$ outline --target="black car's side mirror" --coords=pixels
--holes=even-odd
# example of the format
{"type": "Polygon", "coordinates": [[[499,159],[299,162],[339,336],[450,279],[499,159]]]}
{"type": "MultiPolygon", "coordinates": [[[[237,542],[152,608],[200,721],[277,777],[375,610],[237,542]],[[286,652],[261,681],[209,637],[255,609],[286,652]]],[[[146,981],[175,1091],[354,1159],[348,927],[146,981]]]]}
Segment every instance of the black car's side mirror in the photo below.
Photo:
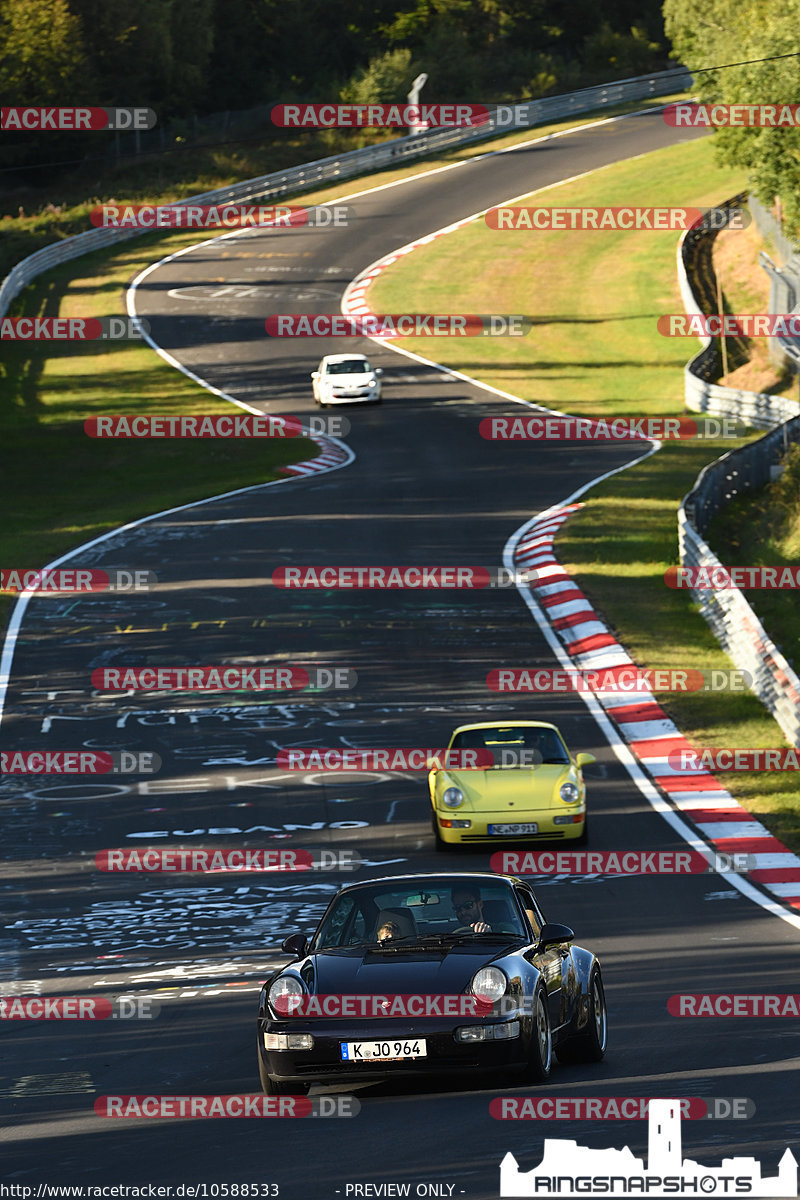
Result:
{"type": "Polygon", "coordinates": [[[295,933],[286,938],[282,943],[281,948],[284,952],[289,953],[299,958],[305,955],[308,945],[308,938],[303,933],[295,933]]]}
{"type": "Polygon", "coordinates": [[[567,926],[559,923],[546,923],[541,930],[537,947],[537,952],[542,952],[551,946],[574,940],[575,935],[573,930],[567,926]]]}

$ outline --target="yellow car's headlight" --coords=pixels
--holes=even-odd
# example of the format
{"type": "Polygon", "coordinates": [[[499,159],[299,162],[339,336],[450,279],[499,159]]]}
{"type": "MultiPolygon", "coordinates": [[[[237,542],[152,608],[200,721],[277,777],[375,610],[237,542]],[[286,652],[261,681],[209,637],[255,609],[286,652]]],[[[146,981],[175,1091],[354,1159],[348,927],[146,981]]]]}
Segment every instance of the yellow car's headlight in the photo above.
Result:
{"type": "Polygon", "coordinates": [[[444,805],[450,808],[454,808],[459,806],[463,803],[464,797],[460,789],[453,787],[448,787],[444,792],[442,798],[444,805]]]}
{"type": "Polygon", "coordinates": [[[574,783],[570,782],[563,783],[559,790],[559,796],[564,802],[573,803],[579,799],[579,789],[574,783]]]}

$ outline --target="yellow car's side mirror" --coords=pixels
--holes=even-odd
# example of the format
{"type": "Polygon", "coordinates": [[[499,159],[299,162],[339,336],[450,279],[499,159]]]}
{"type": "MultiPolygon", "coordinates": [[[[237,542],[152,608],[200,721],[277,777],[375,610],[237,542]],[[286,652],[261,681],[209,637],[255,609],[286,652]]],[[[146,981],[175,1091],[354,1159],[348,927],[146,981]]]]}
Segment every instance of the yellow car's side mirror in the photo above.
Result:
{"type": "Polygon", "coordinates": [[[579,753],[575,760],[577,768],[580,769],[584,766],[595,762],[596,760],[595,756],[590,753],[579,753]]]}

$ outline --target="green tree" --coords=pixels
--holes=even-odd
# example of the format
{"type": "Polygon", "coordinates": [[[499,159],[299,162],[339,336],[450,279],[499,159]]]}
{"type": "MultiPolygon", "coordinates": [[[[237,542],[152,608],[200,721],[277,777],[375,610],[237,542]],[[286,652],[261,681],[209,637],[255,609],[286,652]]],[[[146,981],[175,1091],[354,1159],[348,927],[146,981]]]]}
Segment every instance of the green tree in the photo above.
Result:
{"type": "Polygon", "coordinates": [[[76,104],[87,101],[92,95],[87,90],[87,73],[88,67],[79,19],[71,12],[66,0],[3,0],[0,4],[0,92],[6,105],[76,104]]]}
{"type": "MultiPolygon", "coordinates": [[[[721,69],[696,72],[694,90],[702,103],[786,105],[796,103],[800,87],[800,0],[786,0],[778,6],[770,0],[744,0],[735,7],[718,0],[709,0],[700,14],[690,0],[664,0],[665,27],[677,57],[690,68],[717,67],[721,69]],[[776,58],[787,53],[789,58],[776,58]]],[[[713,133],[717,157],[723,164],[743,166],[753,193],[764,203],[771,206],[777,196],[781,200],[786,233],[800,241],[800,132],[797,128],[739,127],[720,127],[713,133]]]]}

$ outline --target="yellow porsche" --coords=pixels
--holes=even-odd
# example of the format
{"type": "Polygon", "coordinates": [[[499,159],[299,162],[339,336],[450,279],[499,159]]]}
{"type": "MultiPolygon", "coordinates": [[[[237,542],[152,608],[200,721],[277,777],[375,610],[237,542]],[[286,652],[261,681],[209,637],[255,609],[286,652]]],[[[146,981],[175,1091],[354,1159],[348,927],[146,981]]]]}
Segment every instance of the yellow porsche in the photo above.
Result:
{"type": "Polygon", "coordinates": [[[490,722],[459,726],[453,733],[443,760],[431,760],[428,779],[432,812],[432,824],[437,849],[444,850],[461,843],[497,844],[507,840],[531,838],[585,842],[588,837],[583,767],[596,760],[591,753],[570,754],[555,724],[537,721],[512,721],[502,724],[490,722]]]}

